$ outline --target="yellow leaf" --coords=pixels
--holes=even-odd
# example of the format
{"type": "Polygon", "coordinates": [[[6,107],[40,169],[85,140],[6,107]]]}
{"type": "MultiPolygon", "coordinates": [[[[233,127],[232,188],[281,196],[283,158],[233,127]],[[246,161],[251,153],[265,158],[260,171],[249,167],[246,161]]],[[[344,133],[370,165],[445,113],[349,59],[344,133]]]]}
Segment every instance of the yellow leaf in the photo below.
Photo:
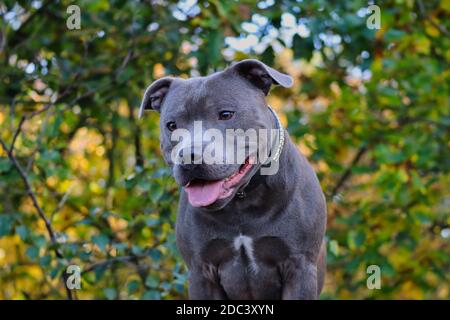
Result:
{"type": "Polygon", "coordinates": [[[420,288],[418,288],[412,281],[408,281],[404,283],[403,283],[400,290],[400,298],[403,299],[412,299],[416,300],[423,299],[423,293],[420,288]]]}
{"type": "Polygon", "coordinates": [[[442,0],[441,3],[441,9],[442,7],[445,11],[450,12],[450,0],[442,0]]]}
{"type": "Polygon", "coordinates": [[[154,65],[153,71],[153,75],[155,79],[157,79],[163,77],[165,74],[165,70],[162,64],[158,63],[154,65]]]}
{"type": "Polygon", "coordinates": [[[428,21],[426,21],[425,24],[425,30],[427,34],[433,37],[438,37],[440,35],[440,31],[428,21]]]}
{"type": "Polygon", "coordinates": [[[430,40],[424,37],[420,37],[415,40],[415,46],[416,50],[418,53],[429,54],[430,48],[430,40]]]}

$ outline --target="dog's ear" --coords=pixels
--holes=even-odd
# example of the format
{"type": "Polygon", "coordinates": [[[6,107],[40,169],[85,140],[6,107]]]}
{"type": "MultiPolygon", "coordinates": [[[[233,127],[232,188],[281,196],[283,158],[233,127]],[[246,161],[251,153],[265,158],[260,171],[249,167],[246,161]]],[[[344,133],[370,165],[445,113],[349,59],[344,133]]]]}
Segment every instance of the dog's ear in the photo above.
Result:
{"type": "Polygon", "coordinates": [[[139,118],[141,118],[144,111],[149,109],[154,110],[159,112],[164,98],[166,95],[174,79],[170,77],[164,77],[152,83],[146,90],[142,101],[140,106],[139,113],[139,118]]]}
{"type": "Polygon", "coordinates": [[[286,87],[291,87],[293,84],[293,80],[291,76],[282,73],[272,68],[257,60],[253,59],[247,59],[232,65],[230,69],[235,70],[238,74],[246,79],[255,86],[263,91],[266,96],[269,91],[272,84],[279,85],[286,87]]]}

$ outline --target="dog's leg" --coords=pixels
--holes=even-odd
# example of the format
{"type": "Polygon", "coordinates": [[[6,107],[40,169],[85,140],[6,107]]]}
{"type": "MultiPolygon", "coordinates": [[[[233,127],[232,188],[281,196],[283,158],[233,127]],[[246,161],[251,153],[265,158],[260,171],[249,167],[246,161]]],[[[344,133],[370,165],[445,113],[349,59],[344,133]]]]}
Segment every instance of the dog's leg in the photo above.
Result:
{"type": "Polygon", "coordinates": [[[282,300],[312,300],[318,298],[317,289],[317,266],[303,255],[296,255],[288,258],[280,267],[280,271],[283,285],[282,292],[282,300]]]}
{"type": "Polygon", "coordinates": [[[222,300],[227,299],[226,293],[220,283],[217,267],[210,264],[204,264],[204,265],[192,268],[189,272],[189,299],[194,300],[222,300]]]}

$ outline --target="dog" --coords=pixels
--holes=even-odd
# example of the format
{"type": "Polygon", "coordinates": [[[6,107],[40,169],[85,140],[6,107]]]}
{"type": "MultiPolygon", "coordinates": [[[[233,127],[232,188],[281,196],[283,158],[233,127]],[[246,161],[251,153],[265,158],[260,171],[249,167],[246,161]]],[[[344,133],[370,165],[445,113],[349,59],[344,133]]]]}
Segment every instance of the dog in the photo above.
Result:
{"type": "Polygon", "coordinates": [[[315,172],[282,127],[276,113],[267,105],[266,98],[272,85],[292,87],[293,79],[255,59],[248,59],[235,63],[224,70],[208,76],[185,79],[170,77],[165,77],[155,81],[145,91],[139,112],[140,118],[145,110],[154,110],[160,113],[161,149],[166,162],[172,169],[173,175],[181,190],[176,227],[177,246],[189,269],[189,299],[318,299],[323,286],[326,266],[325,232],[326,224],[326,201],[315,172]],[[170,136],[180,128],[195,136],[195,121],[200,121],[205,129],[214,129],[224,134],[229,129],[266,129],[280,134],[273,134],[262,144],[270,156],[268,164],[275,164],[278,170],[272,174],[261,174],[268,162],[253,162],[255,154],[241,163],[227,163],[209,164],[202,162],[197,140],[177,144],[170,136]],[[175,161],[174,157],[193,160],[191,162],[175,161]]]}

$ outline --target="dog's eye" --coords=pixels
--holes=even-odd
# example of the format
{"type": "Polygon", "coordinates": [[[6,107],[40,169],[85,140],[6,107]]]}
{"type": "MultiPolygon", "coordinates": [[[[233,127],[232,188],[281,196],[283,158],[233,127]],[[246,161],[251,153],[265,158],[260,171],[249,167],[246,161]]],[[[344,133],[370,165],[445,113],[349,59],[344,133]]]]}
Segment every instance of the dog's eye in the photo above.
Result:
{"type": "Polygon", "coordinates": [[[231,119],[234,115],[235,112],[233,111],[221,111],[219,114],[219,120],[227,120],[231,119]]]}
{"type": "Polygon", "coordinates": [[[171,121],[167,123],[166,126],[167,127],[169,131],[174,131],[176,128],[177,130],[177,126],[175,122],[171,121]]]}

